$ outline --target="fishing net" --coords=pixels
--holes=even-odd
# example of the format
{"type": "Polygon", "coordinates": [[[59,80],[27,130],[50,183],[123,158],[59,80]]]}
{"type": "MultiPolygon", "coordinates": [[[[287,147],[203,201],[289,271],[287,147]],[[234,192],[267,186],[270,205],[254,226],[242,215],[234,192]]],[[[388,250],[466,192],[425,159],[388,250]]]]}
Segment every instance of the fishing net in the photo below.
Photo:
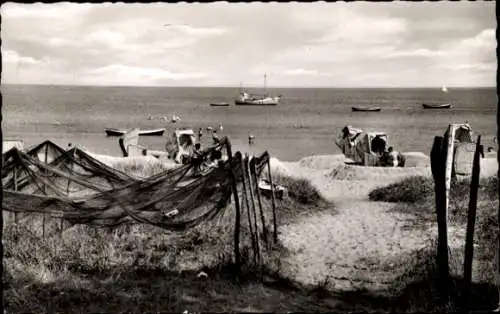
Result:
{"type": "Polygon", "coordinates": [[[29,147],[25,149],[26,153],[31,156],[36,157],[40,161],[46,163],[50,163],[62,155],[66,152],[66,150],[49,140],[47,140],[33,147],[29,147]]]}
{"type": "MultiPolygon", "coordinates": [[[[200,158],[177,168],[168,170],[144,180],[135,179],[121,172],[106,166],[77,148],[62,152],[56,149],[52,151],[54,158],[47,164],[41,161],[39,156],[44,147],[37,146],[36,150],[24,153],[14,148],[3,155],[5,163],[1,173],[4,186],[4,196],[3,209],[11,212],[42,213],[67,220],[74,224],[86,224],[105,227],[115,226],[127,222],[136,222],[145,223],[171,230],[184,230],[205,221],[213,219],[223,212],[231,198],[233,174],[238,185],[241,181],[242,167],[241,154],[237,152],[233,158],[220,158],[216,164],[211,156],[215,155],[222,157],[221,152],[227,143],[224,139],[219,145],[207,149],[200,153],[200,158]],[[201,172],[193,170],[206,162],[210,163],[201,172]]],[[[256,172],[260,174],[269,158],[267,152],[254,160],[256,172]]]]}

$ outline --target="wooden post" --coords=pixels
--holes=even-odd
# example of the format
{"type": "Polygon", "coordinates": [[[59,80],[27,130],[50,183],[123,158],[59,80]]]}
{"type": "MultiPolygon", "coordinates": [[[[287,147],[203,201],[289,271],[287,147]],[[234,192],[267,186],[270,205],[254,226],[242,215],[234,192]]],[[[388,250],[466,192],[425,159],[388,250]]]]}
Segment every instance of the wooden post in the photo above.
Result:
{"type": "Polygon", "coordinates": [[[443,137],[435,136],[433,146],[431,152],[431,168],[435,186],[435,196],[438,230],[437,266],[438,266],[439,275],[441,279],[439,282],[443,284],[443,288],[446,288],[449,277],[448,252],[447,236],[446,203],[445,198],[446,194],[445,192],[446,188],[445,183],[445,157],[443,153],[443,145],[444,141],[443,137]]]}
{"type": "MultiPolygon", "coordinates": [[[[17,166],[15,166],[13,170],[14,170],[14,176],[13,174],[14,184],[14,191],[18,191],[17,173],[17,166]]],[[[17,212],[14,212],[14,221],[17,229],[18,220],[18,217],[17,212]]]]}
{"type": "MultiPolygon", "coordinates": [[[[496,281],[498,293],[499,294],[498,303],[499,303],[497,308],[495,311],[500,313],[500,202],[499,204],[497,215],[497,223],[498,227],[497,234],[497,247],[496,254],[497,258],[496,269],[496,281]]],[[[500,125],[500,116],[497,114],[497,130],[496,143],[499,144],[500,134],[500,129],[498,125],[500,125]]],[[[497,164],[500,165],[500,149],[497,152],[497,164]]],[[[498,167],[497,174],[497,179],[500,179],[500,167],[498,167]]],[[[500,199],[500,185],[498,185],[498,196],[500,199]]],[[[497,112],[498,112],[500,108],[500,104],[497,104],[497,112]]]]}
{"type": "Polygon", "coordinates": [[[236,213],[235,214],[235,219],[234,242],[235,267],[236,275],[238,279],[239,276],[241,259],[239,247],[240,235],[240,206],[235,175],[234,172],[234,162],[233,158],[231,145],[230,140],[226,137],[227,152],[228,158],[230,165],[230,173],[232,181],[232,187],[235,206],[236,213]]]}
{"type": "Polygon", "coordinates": [[[465,304],[469,309],[469,300],[472,277],[472,271],[474,243],[474,233],[476,214],[478,192],[480,171],[480,155],[482,152],[482,147],[480,144],[481,136],[478,136],[473,162],[472,175],[470,187],[470,195],[468,215],[465,249],[464,262],[464,298],[465,304]]]}
{"type": "Polygon", "coordinates": [[[259,234],[259,230],[258,226],[255,202],[253,190],[253,186],[251,178],[250,165],[249,159],[247,154],[247,156],[245,164],[245,170],[248,176],[249,188],[252,206],[253,215],[255,231],[255,235],[257,254],[257,258],[260,263],[260,253],[259,234]]]}
{"type": "Polygon", "coordinates": [[[453,167],[454,147],[455,136],[456,126],[452,123],[448,128],[448,135],[446,139],[445,137],[446,142],[445,143],[446,147],[445,152],[446,159],[445,168],[445,205],[446,221],[448,217],[449,199],[451,185],[452,171],[453,167]]]}
{"type": "MultiPolygon", "coordinates": [[[[251,240],[252,246],[253,251],[254,249],[253,259],[254,257],[254,263],[257,264],[257,245],[254,231],[253,230],[251,214],[250,212],[251,210],[247,195],[246,180],[246,163],[247,157],[243,158],[243,156],[241,156],[242,174],[241,174],[243,189],[243,197],[244,197],[247,210],[247,217],[248,221],[251,240]]],[[[256,229],[255,232],[257,231],[256,229]]]]}
{"type": "Polygon", "coordinates": [[[265,243],[268,244],[267,233],[267,229],[265,221],[265,217],[264,217],[262,205],[260,192],[259,185],[259,179],[256,172],[254,159],[252,159],[252,161],[250,165],[251,174],[254,180],[256,193],[259,209],[263,231],[263,238],[265,243]]]}
{"type": "Polygon", "coordinates": [[[270,161],[270,155],[267,163],[268,169],[268,178],[270,183],[271,189],[272,208],[273,214],[273,229],[274,227],[273,234],[274,241],[276,244],[278,240],[277,231],[277,224],[276,209],[275,198],[274,187],[272,179],[270,161]]]}
{"type": "MultiPolygon", "coordinates": [[[[46,216],[44,212],[42,215],[42,237],[45,238],[45,224],[46,216]]],[[[46,145],[45,152],[45,164],[47,164],[48,158],[48,145],[46,145]]],[[[45,195],[46,193],[46,187],[44,183],[43,187],[44,191],[43,191],[45,195]]]]}

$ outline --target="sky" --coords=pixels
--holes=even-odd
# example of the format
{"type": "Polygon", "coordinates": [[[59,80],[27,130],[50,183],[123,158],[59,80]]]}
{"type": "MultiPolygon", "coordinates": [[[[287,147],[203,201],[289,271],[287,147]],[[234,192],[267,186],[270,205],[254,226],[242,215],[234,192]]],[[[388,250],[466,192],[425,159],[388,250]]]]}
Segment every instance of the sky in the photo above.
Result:
{"type": "Polygon", "coordinates": [[[262,86],[267,73],[267,87],[428,87],[445,85],[451,87],[496,86],[496,34],[495,2],[442,2],[407,2],[371,3],[367,2],[263,3],[233,3],[221,2],[200,4],[178,3],[127,4],[113,3],[91,4],[62,3],[48,4],[19,4],[11,2],[1,5],[2,84],[109,85],[130,86],[262,86]]]}

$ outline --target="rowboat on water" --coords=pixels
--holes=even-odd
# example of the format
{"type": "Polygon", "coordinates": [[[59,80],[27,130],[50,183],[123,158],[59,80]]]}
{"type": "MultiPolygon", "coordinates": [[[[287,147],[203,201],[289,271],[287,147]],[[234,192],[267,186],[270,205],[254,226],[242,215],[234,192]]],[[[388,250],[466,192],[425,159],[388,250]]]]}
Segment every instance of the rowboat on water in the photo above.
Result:
{"type": "MultiPolygon", "coordinates": [[[[162,136],[163,134],[166,130],[165,128],[161,128],[157,129],[141,130],[139,132],[139,136],[162,136]]],[[[106,128],[105,131],[107,136],[121,136],[128,132],[128,130],[122,130],[114,128],[106,128]]]]}
{"type": "Polygon", "coordinates": [[[225,107],[230,106],[230,104],[225,102],[220,102],[216,103],[210,103],[210,106],[217,107],[225,107]]]}
{"type": "Polygon", "coordinates": [[[352,111],[355,112],[377,112],[381,111],[381,108],[379,107],[373,106],[375,107],[363,107],[355,106],[357,107],[352,107],[352,111]]]}
{"type": "Polygon", "coordinates": [[[448,104],[424,104],[426,103],[422,104],[422,105],[424,109],[449,109],[451,108],[451,104],[447,103],[448,104]]]}

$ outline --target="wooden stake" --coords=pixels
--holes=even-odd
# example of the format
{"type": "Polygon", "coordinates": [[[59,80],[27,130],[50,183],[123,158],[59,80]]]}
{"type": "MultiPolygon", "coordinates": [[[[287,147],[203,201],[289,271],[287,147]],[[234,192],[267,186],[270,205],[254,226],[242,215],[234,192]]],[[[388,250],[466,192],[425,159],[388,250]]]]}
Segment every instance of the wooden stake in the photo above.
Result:
{"type": "MultiPolygon", "coordinates": [[[[45,238],[45,223],[46,217],[44,212],[42,215],[42,237],[45,238]]],[[[48,145],[46,145],[45,152],[45,164],[47,164],[48,158],[48,145]]],[[[46,188],[45,184],[43,185],[44,193],[46,196],[46,188]]]]}
{"type": "Polygon", "coordinates": [[[447,140],[445,144],[447,145],[445,151],[446,160],[445,167],[445,205],[446,221],[448,217],[449,199],[451,185],[451,181],[453,165],[454,147],[455,136],[456,126],[452,123],[448,128],[448,137],[445,139],[447,140]]]}
{"type": "Polygon", "coordinates": [[[245,200],[246,207],[247,211],[247,217],[248,221],[251,240],[253,252],[254,252],[253,256],[255,266],[257,263],[257,245],[254,231],[253,230],[252,220],[250,210],[251,212],[250,206],[247,195],[246,180],[246,163],[247,157],[243,158],[243,156],[241,156],[241,161],[242,171],[241,175],[242,181],[242,187],[243,185],[242,193],[245,200]]]}
{"type": "Polygon", "coordinates": [[[464,290],[464,300],[468,309],[469,306],[469,300],[472,275],[472,271],[474,243],[474,233],[476,214],[478,192],[480,171],[480,155],[483,147],[480,144],[481,136],[478,136],[473,162],[472,175],[470,187],[470,195],[467,228],[465,248],[464,267],[464,279],[465,283],[464,290]]]}
{"type": "MultiPolygon", "coordinates": [[[[18,192],[17,172],[17,167],[14,167],[14,191],[18,192]]],[[[17,212],[14,212],[14,221],[17,227],[18,220],[18,217],[17,212]]]]}
{"type": "Polygon", "coordinates": [[[234,199],[236,213],[235,214],[235,219],[234,242],[235,267],[236,277],[239,278],[241,259],[239,247],[240,235],[240,206],[235,175],[234,172],[234,162],[232,154],[232,150],[230,140],[226,137],[227,152],[228,158],[230,165],[230,173],[232,181],[232,187],[234,199]]]}
{"type": "Polygon", "coordinates": [[[250,165],[248,154],[246,160],[245,164],[245,168],[248,178],[250,195],[252,204],[253,220],[254,218],[255,234],[256,248],[257,258],[260,263],[260,253],[259,234],[259,230],[258,226],[255,202],[253,190],[253,186],[251,178],[250,169],[250,165]]]}
{"type": "Polygon", "coordinates": [[[268,244],[267,233],[267,229],[265,221],[265,217],[264,217],[262,205],[260,192],[259,185],[259,179],[256,172],[254,159],[252,159],[252,161],[250,165],[252,177],[253,177],[255,185],[255,190],[256,192],[259,209],[263,231],[263,238],[265,243],[268,244]]]}
{"type": "Polygon", "coordinates": [[[275,198],[274,187],[272,179],[270,161],[270,155],[267,163],[268,169],[268,178],[270,183],[271,189],[272,208],[273,214],[273,228],[274,226],[273,235],[274,241],[276,244],[278,240],[277,231],[277,224],[276,209],[275,198]]]}
{"type": "MultiPolygon", "coordinates": [[[[498,303],[499,303],[497,308],[495,311],[500,313],[500,260],[499,262],[500,256],[500,202],[499,205],[497,215],[497,223],[498,227],[497,232],[497,250],[496,254],[497,258],[496,269],[496,279],[497,289],[499,294],[498,303]]],[[[497,129],[496,143],[498,144],[500,140],[500,129],[498,126],[497,129]]],[[[500,166],[500,149],[497,152],[497,162],[500,166]]],[[[500,167],[498,167],[497,174],[497,179],[500,179],[500,167]]],[[[500,123],[500,116],[497,114],[497,127],[500,123]]],[[[500,199],[500,185],[498,185],[498,196],[500,199]]],[[[497,104],[497,112],[500,108],[500,104],[497,104]]]]}
{"type": "Polygon", "coordinates": [[[446,202],[445,197],[446,196],[445,189],[446,191],[445,178],[445,157],[443,153],[443,145],[444,141],[443,137],[439,137],[435,136],[433,146],[431,152],[431,167],[435,185],[435,196],[438,230],[438,240],[437,263],[439,270],[439,274],[441,277],[440,283],[444,284],[443,288],[447,286],[446,284],[449,278],[448,251],[447,238],[446,202]]]}

